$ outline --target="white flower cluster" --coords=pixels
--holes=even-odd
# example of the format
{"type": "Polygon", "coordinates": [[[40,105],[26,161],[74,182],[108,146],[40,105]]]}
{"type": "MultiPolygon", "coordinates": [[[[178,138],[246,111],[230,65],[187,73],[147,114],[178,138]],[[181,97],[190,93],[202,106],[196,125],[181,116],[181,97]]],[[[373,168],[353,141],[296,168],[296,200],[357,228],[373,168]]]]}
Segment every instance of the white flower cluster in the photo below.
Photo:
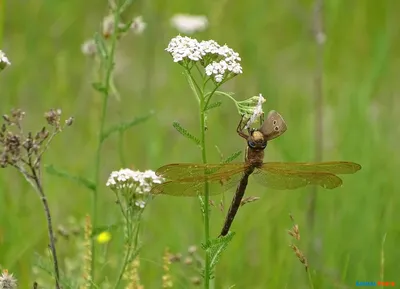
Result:
{"type": "Polygon", "coordinates": [[[213,77],[216,82],[222,82],[225,78],[242,73],[242,68],[240,64],[241,59],[238,53],[226,45],[221,46],[216,41],[212,40],[198,42],[197,40],[189,37],[183,37],[179,35],[171,40],[165,50],[172,55],[174,62],[189,62],[193,61],[196,62],[202,60],[201,64],[205,66],[205,74],[213,77]]]}
{"type": "Polygon", "coordinates": [[[142,34],[146,27],[147,27],[147,23],[144,22],[142,16],[137,16],[139,17],[134,18],[132,23],[130,27],[132,31],[136,34],[142,34]]]}
{"type": "Polygon", "coordinates": [[[0,70],[2,70],[6,67],[12,64],[10,62],[4,53],[0,50],[0,70]]]}
{"type": "Polygon", "coordinates": [[[171,18],[170,22],[172,26],[176,28],[179,32],[187,34],[192,34],[196,32],[205,30],[207,28],[208,24],[208,20],[206,16],[202,15],[177,14],[171,18]]]}
{"type": "Polygon", "coordinates": [[[130,189],[137,196],[134,196],[135,201],[135,205],[143,209],[146,204],[144,200],[140,198],[140,195],[148,194],[154,184],[159,184],[163,182],[163,178],[156,175],[154,171],[150,170],[146,170],[145,172],[137,171],[133,171],[129,169],[122,169],[118,171],[113,171],[110,175],[106,184],[109,187],[113,190],[130,189]]]}

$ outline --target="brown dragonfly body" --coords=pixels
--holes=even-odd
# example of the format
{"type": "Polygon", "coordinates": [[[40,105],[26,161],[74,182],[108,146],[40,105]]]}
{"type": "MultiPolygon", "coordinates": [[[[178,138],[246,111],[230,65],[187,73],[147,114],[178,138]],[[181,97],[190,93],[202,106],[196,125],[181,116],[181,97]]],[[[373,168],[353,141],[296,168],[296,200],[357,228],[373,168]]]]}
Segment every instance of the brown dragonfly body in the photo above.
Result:
{"type": "MultiPolygon", "coordinates": [[[[318,185],[327,189],[332,189],[342,185],[342,181],[336,174],[352,174],[362,168],[359,164],[340,161],[336,162],[302,163],[269,162],[263,163],[264,151],[269,141],[283,134],[288,129],[282,117],[276,111],[271,111],[259,129],[247,129],[248,135],[244,131],[242,118],[236,132],[247,141],[245,163],[209,164],[169,164],[158,169],[156,173],[168,180],[152,188],[151,194],[162,194],[178,196],[195,196],[203,194],[205,182],[210,185],[237,184],[237,188],[220,235],[225,236],[228,232],[240,205],[248,183],[249,176],[253,175],[262,185],[274,189],[294,189],[311,185],[318,185]]],[[[210,195],[218,194],[222,191],[210,187],[210,195]]]]}

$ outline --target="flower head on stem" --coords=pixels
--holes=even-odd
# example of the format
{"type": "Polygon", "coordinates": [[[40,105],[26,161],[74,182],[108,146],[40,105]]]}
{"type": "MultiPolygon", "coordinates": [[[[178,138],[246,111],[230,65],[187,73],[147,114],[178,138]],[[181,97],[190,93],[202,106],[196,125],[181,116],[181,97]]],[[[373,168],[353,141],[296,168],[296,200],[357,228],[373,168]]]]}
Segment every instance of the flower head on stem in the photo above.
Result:
{"type": "Polygon", "coordinates": [[[4,53],[0,49],[0,71],[6,68],[6,67],[11,65],[10,61],[8,59],[4,53]]]}
{"type": "Polygon", "coordinates": [[[160,184],[163,180],[162,178],[156,175],[154,171],[148,170],[144,172],[137,171],[133,171],[129,169],[120,169],[122,170],[112,172],[106,184],[106,186],[110,187],[117,195],[118,201],[121,202],[120,196],[117,194],[120,193],[126,206],[135,206],[143,209],[146,204],[146,200],[151,189],[153,184],[160,184]]]}
{"type": "Polygon", "coordinates": [[[179,32],[187,34],[192,34],[196,32],[204,31],[208,26],[208,20],[206,16],[204,15],[199,15],[181,14],[177,14],[172,17],[170,21],[171,25],[172,26],[178,30],[179,32]]]}
{"type": "Polygon", "coordinates": [[[240,63],[241,59],[238,53],[226,45],[221,46],[214,40],[201,41],[188,37],[178,35],[169,42],[168,46],[165,50],[170,53],[174,61],[179,63],[189,70],[196,64],[199,63],[204,69],[205,75],[216,83],[222,83],[235,76],[242,73],[242,68],[240,63]]]}

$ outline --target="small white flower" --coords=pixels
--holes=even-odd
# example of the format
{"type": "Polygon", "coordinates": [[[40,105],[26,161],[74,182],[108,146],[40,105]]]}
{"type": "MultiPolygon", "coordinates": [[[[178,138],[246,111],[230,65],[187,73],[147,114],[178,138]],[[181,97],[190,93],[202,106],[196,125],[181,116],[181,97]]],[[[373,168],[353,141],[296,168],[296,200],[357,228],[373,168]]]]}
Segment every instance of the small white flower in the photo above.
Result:
{"type": "Polygon", "coordinates": [[[179,32],[187,34],[192,34],[199,31],[203,31],[207,28],[208,24],[208,20],[206,16],[202,15],[177,14],[172,17],[170,21],[172,26],[178,30],[179,32]]]}
{"type": "Polygon", "coordinates": [[[0,277],[0,289],[13,289],[17,288],[17,281],[13,276],[13,274],[9,274],[7,270],[3,270],[3,271],[0,277]]]}
{"type": "Polygon", "coordinates": [[[147,23],[144,22],[142,16],[137,16],[139,17],[134,18],[132,23],[130,27],[135,34],[142,34],[146,27],[147,27],[147,23]]]}
{"type": "Polygon", "coordinates": [[[222,74],[219,74],[215,75],[215,81],[218,83],[222,82],[223,78],[223,75],[222,74]]]}
{"type": "Polygon", "coordinates": [[[103,29],[102,33],[106,38],[110,36],[114,31],[114,26],[115,22],[114,15],[111,14],[103,18],[103,24],[102,22],[103,29]]]}
{"type": "Polygon", "coordinates": [[[138,207],[143,209],[145,207],[146,203],[147,202],[140,200],[142,201],[135,201],[135,205],[138,206],[138,207]]]}
{"type": "Polygon", "coordinates": [[[86,41],[81,45],[81,50],[84,55],[91,56],[95,55],[97,51],[97,48],[94,40],[92,39],[90,39],[86,41]]]}
{"type": "Polygon", "coordinates": [[[11,65],[10,61],[8,59],[4,53],[0,49],[0,70],[2,70],[6,67],[11,65]]]}
{"type": "Polygon", "coordinates": [[[138,171],[133,171],[129,169],[121,169],[118,171],[113,171],[107,181],[106,186],[110,187],[114,191],[118,193],[119,190],[125,189],[129,189],[130,195],[135,201],[135,205],[143,209],[146,203],[142,198],[146,198],[148,193],[150,193],[151,189],[154,184],[159,184],[163,182],[163,178],[156,175],[154,171],[148,170],[144,172],[138,171]]]}

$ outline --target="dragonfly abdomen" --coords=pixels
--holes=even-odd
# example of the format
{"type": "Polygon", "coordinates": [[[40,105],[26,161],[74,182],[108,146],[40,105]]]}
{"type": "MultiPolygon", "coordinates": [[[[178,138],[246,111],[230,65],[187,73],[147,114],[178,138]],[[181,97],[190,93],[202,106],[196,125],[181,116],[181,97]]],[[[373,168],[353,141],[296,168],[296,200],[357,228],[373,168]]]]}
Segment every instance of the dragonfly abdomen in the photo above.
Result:
{"type": "Polygon", "coordinates": [[[245,170],[236,190],[236,192],[233,199],[227,214],[226,221],[225,219],[224,225],[220,234],[220,236],[224,236],[228,233],[234,218],[237,212],[239,207],[240,207],[241,201],[245,193],[246,188],[248,183],[248,179],[251,173],[254,171],[255,167],[250,167],[245,170]]]}

